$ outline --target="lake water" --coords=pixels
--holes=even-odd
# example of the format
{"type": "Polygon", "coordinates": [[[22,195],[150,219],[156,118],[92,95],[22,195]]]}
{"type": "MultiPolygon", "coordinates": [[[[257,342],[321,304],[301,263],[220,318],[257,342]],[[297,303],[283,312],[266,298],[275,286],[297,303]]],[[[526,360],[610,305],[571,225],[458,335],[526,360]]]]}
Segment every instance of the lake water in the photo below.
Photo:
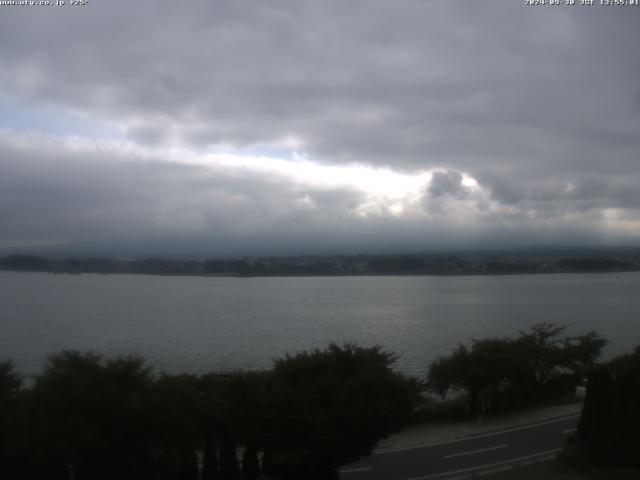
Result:
{"type": "Polygon", "coordinates": [[[577,334],[594,329],[610,340],[606,355],[619,354],[640,344],[640,273],[443,277],[413,276],[370,277],[250,278],[172,277],[137,275],[60,275],[41,273],[0,272],[0,359],[12,358],[21,373],[39,372],[47,354],[65,349],[93,350],[105,354],[141,353],[158,370],[195,372],[268,367],[283,353],[325,346],[330,342],[355,342],[363,346],[382,345],[400,355],[396,368],[411,374],[424,374],[433,358],[449,352],[456,343],[487,336],[510,336],[539,322],[554,322],[568,325],[567,334],[577,334]]]}

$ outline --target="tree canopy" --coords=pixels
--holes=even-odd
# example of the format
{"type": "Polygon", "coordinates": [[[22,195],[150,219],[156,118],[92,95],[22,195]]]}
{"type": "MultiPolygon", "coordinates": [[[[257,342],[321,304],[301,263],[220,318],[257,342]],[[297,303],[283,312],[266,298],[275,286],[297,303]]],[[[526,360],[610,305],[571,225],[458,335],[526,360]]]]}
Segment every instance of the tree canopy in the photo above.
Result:
{"type": "Polygon", "coordinates": [[[15,371],[14,364],[10,361],[6,361],[4,362],[0,362],[0,401],[6,400],[16,395],[18,392],[22,384],[22,378],[15,371]]]}
{"type": "Polygon", "coordinates": [[[470,414],[476,415],[482,410],[522,404],[526,402],[550,396],[574,391],[577,384],[586,377],[587,373],[598,358],[607,341],[594,332],[575,337],[561,337],[567,327],[544,323],[532,326],[529,332],[521,332],[516,338],[491,338],[471,341],[470,345],[459,344],[449,356],[438,357],[430,366],[427,381],[428,388],[442,396],[451,390],[462,390],[468,393],[470,414]]]}
{"type": "Polygon", "coordinates": [[[638,432],[640,428],[640,347],[637,347],[633,353],[617,357],[611,361],[597,367],[589,375],[585,400],[577,432],[578,447],[583,451],[589,463],[601,466],[632,467],[640,468],[640,442],[638,442],[638,432]]]}
{"type": "Polygon", "coordinates": [[[243,372],[221,375],[154,374],[139,357],[107,358],[94,354],[66,351],[50,356],[31,387],[23,388],[10,363],[0,363],[0,475],[10,478],[66,480],[205,480],[216,479],[239,480],[242,473],[235,449],[240,445],[245,448],[242,479],[257,478],[259,451],[263,454],[262,469],[281,478],[331,478],[333,468],[369,453],[379,439],[400,428],[412,412],[418,384],[391,369],[395,356],[378,347],[364,348],[348,344],[287,356],[275,362],[273,369],[256,372],[243,372]],[[203,455],[202,466],[198,466],[198,450],[203,455]]]}
{"type": "Polygon", "coordinates": [[[396,357],[379,347],[363,348],[348,344],[343,346],[332,344],[327,350],[300,353],[277,361],[273,370],[269,411],[276,414],[268,420],[265,430],[270,435],[269,444],[265,448],[269,461],[291,471],[304,467],[310,470],[336,466],[352,461],[370,453],[378,440],[401,428],[411,414],[418,392],[417,383],[390,369],[396,357]]]}

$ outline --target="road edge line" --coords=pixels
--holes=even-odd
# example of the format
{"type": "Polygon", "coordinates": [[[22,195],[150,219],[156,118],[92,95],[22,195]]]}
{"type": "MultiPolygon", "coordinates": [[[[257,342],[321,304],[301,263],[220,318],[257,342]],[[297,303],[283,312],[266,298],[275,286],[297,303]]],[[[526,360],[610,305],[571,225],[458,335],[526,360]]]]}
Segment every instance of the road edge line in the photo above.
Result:
{"type": "Polygon", "coordinates": [[[547,421],[534,424],[515,427],[499,431],[486,433],[482,434],[472,435],[447,441],[399,448],[377,451],[372,454],[376,455],[381,455],[403,451],[407,451],[411,450],[455,443],[481,438],[484,438],[495,435],[512,432],[549,424],[556,423],[574,418],[580,417],[580,413],[572,415],[558,418],[547,421]]]}
{"type": "Polygon", "coordinates": [[[510,459],[490,464],[471,467],[458,470],[427,475],[427,476],[414,477],[404,480],[424,480],[462,473],[495,467],[495,466],[504,465],[539,456],[546,455],[559,452],[563,449],[554,449],[533,454],[510,459]]]}

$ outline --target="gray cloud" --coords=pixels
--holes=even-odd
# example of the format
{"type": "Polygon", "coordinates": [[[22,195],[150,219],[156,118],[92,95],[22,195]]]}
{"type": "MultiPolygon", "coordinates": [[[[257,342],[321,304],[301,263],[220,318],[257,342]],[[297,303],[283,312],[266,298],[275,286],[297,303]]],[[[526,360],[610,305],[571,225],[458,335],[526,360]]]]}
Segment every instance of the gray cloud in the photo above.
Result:
{"type": "MultiPolygon", "coordinates": [[[[176,2],[95,2],[85,9],[4,7],[0,19],[0,72],[4,95],[31,105],[53,105],[117,127],[131,140],[142,145],[181,145],[196,150],[294,145],[322,164],[365,164],[407,172],[438,169],[427,192],[432,199],[424,214],[400,219],[384,214],[379,225],[371,218],[357,220],[351,213],[365,201],[362,193],[347,189],[310,191],[289,180],[242,171],[222,171],[128,158],[118,162],[98,154],[88,163],[69,150],[39,144],[28,151],[2,151],[2,201],[0,208],[4,239],[66,238],[93,239],[118,231],[138,238],[184,231],[205,239],[215,231],[230,238],[255,235],[334,235],[336,245],[374,231],[406,243],[423,243],[431,215],[441,215],[467,208],[465,238],[470,242],[508,228],[503,238],[527,238],[525,231],[565,239],[567,228],[583,233],[620,228],[606,237],[637,240],[640,134],[638,28],[640,9],[592,6],[530,8],[509,0],[486,2],[412,1],[247,2],[199,0],[185,6],[176,2]],[[461,183],[460,171],[476,179],[486,195],[470,194],[461,183]],[[605,210],[615,209],[624,227],[601,221],[605,210]]],[[[444,223],[454,230],[457,221],[452,214],[444,223]]]]}
{"type": "Polygon", "coordinates": [[[183,242],[214,240],[209,250],[213,254],[218,247],[228,251],[236,238],[246,236],[253,239],[253,248],[260,247],[260,237],[278,234],[310,236],[328,229],[338,232],[345,229],[350,212],[363,200],[363,194],[348,188],[322,188],[298,183],[276,175],[264,176],[234,168],[193,166],[137,154],[72,147],[63,142],[32,136],[27,144],[17,145],[0,135],[0,215],[3,227],[0,233],[0,247],[24,244],[67,245],[72,248],[133,242],[142,250],[144,242],[153,239],[151,243],[164,251],[170,251],[172,239],[179,238],[183,242]],[[224,240],[216,245],[215,239],[224,240]]]}
{"type": "Polygon", "coordinates": [[[470,191],[462,184],[463,177],[460,172],[452,171],[437,171],[434,172],[428,188],[428,192],[431,197],[440,197],[446,195],[450,195],[456,197],[465,197],[470,191]]]}

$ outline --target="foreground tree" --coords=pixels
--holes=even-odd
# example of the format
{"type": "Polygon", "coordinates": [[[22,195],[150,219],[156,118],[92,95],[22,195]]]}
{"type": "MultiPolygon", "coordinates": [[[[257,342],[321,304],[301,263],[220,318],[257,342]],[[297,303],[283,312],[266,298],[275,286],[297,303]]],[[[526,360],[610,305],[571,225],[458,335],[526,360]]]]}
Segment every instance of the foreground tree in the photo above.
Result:
{"type": "Polygon", "coordinates": [[[51,356],[31,388],[21,390],[20,381],[10,364],[0,364],[0,475],[7,478],[65,480],[194,480],[198,479],[197,450],[204,452],[202,479],[249,480],[259,478],[259,451],[263,452],[262,470],[287,479],[335,478],[335,468],[369,453],[379,439],[402,427],[412,411],[418,389],[417,381],[406,378],[391,368],[396,357],[378,347],[362,348],[352,345],[331,345],[328,349],[301,353],[278,360],[272,370],[247,373],[196,375],[153,375],[140,358],[105,359],[96,354],[67,351],[51,356]],[[244,449],[242,470],[237,459],[236,442],[244,449]]]}
{"type": "Polygon", "coordinates": [[[153,437],[151,443],[155,452],[164,452],[165,458],[175,458],[178,465],[178,471],[181,478],[188,476],[193,468],[193,460],[196,449],[200,448],[204,442],[204,430],[201,420],[203,415],[201,399],[197,376],[186,374],[171,375],[163,374],[155,378],[149,387],[149,393],[146,404],[146,414],[152,423],[148,431],[153,437]]]}
{"type": "Polygon", "coordinates": [[[16,423],[19,416],[19,405],[18,401],[20,392],[22,385],[22,378],[16,373],[12,362],[7,361],[5,362],[0,362],[0,477],[18,475],[19,473],[19,468],[15,461],[16,435],[16,423]]]}
{"type": "Polygon", "coordinates": [[[241,472],[236,453],[236,444],[232,434],[228,431],[224,431],[222,439],[222,443],[220,453],[220,478],[223,480],[241,480],[241,472]]]}
{"type": "Polygon", "coordinates": [[[11,361],[7,361],[3,362],[0,362],[0,402],[5,402],[17,395],[22,385],[22,377],[15,372],[14,366],[11,361]]]}
{"type": "Polygon", "coordinates": [[[640,346],[633,353],[619,357],[610,362],[596,368],[590,373],[586,395],[577,433],[577,446],[583,453],[589,463],[601,466],[640,467],[640,444],[638,437],[640,426],[640,346]]]}
{"type": "Polygon", "coordinates": [[[573,337],[561,337],[567,327],[546,323],[532,326],[529,332],[520,332],[520,337],[514,340],[515,355],[519,368],[518,372],[519,376],[518,380],[525,396],[530,397],[544,393],[545,387],[562,388],[563,380],[565,389],[573,390],[578,382],[585,379],[589,371],[594,365],[607,341],[592,330],[584,335],[573,337]]]}
{"type": "Polygon", "coordinates": [[[135,357],[105,361],[97,355],[74,352],[64,352],[50,357],[43,373],[36,378],[30,400],[36,409],[29,420],[36,425],[38,435],[37,444],[46,451],[48,457],[69,467],[73,471],[75,480],[122,480],[151,478],[151,461],[152,423],[147,413],[148,397],[151,380],[150,370],[144,366],[142,360],[135,357]]]}
{"type": "Polygon", "coordinates": [[[205,440],[202,465],[202,480],[217,480],[220,478],[219,471],[219,466],[217,448],[214,432],[210,429],[207,429],[205,435],[205,440]]]}
{"type": "Polygon", "coordinates": [[[258,458],[258,453],[256,448],[252,445],[248,445],[245,449],[243,454],[242,465],[242,480],[256,480],[259,478],[260,470],[260,466],[258,458]]]}
{"type": "Polygon", "coordinates": [[[451,355],[447,357],[441,357],[432,363],[428,376],[428,387],[442,396],[451,390],[465,390],[469,396],[468,405],[470,413],[474,416],[478,415],[495,396],[495,392],[502,387],[505,380],[513,376],[513,352],[511,342],[506,339],[487,339],[483,340],[473,340],[471,347],[460,344],[456,347],[451,355]]]}
{"type": "Polygon", "coordinates": [[[560,395],[571,394],[579,382],[585,378],[599,356],[607,341],[592,331],[577,337],[560,337],[567,327],[544,323],[532,327],[529,332],[521,332],[519,337],[511,338],[472,340],[470,347],[460,343],[449,356],[440,357],[431,363],[426,384],[431,390],[443,396],[451,390],[464,390],[467,394],[470,414],[476,416],[485,409],[506,408],[528,402],[560,395]]]}
{"type": "Polygon", "coordinates": [[[333,468],[355,460],[370,453],[378,440],[401,428],[411,413],[417,396],[417,384],[391,369],[396,357],[379,347],[363,348],[348,344],[341,346],[332,344],[326,350],[300,353],[276,361],[271,380],[268,407],[264,417],[262,443],[264,450],[263,470],[267,473],[276,473],[286,478],[334,478],[333,468]]]}

